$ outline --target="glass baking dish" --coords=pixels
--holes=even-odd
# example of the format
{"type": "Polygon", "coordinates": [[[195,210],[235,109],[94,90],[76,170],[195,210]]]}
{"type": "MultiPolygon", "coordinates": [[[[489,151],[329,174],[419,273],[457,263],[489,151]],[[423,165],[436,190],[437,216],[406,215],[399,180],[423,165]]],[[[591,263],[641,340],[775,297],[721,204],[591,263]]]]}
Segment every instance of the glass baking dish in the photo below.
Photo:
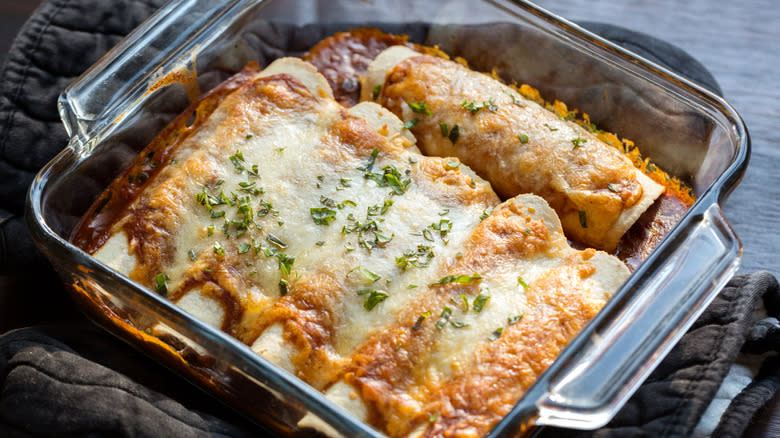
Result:
{"type": "Polygon", "coordinates": [[[540,424],[593,430],[607,423],[721,289],[739,265],[743,248],[718,206],[738,183],[747,165],[750,147],[747,131],[738,114],[727,102],[702,88],[532,4],[510,0],[452,1],[181,0],[171,2],[157,12],[64,91],[59,102],[61,116],[70,136],[70,144],[41,171],[30,188],[26,219],[29,229],[83,311],[103,327],[269,429],[295,436],[312,432],[297,425],[304,414],[314,415],[344,436],[382,436],[378,432],[328,401],[322,394],[258,356],[245,345],[191,317],[170,302],[103,265],[67,241],[72,230],[93,201],[143,147],[194,98],[208,90],[254,59],[264,65],[280,55],[300,55],[322,38],[336,32],[366,25],[409,36],[413,42],[436,44],[451,55],[464,57],[475,70],[495,70],[504,80],[531,84],[548,100],[558,99],[588,114],[598,126],[635,141],[647,158],[691,186],[698,200],[667,237],[639,267],[601,311],[569,345],[488,436],[524,434],[540,424]]]}

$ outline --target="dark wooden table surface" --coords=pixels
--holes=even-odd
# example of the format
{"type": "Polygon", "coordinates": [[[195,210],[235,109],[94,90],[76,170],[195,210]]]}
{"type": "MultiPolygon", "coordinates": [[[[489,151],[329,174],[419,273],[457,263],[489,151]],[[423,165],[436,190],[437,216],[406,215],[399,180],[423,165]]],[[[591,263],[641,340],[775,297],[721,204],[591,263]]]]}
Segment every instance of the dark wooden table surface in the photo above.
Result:
{"type": "MultiPolygon", "coordinates": [[[[745,249],[741,272],[767,270],[778,276],[780,265],[777,256],[780,252],[780,131],[780,0],[756,0],[721,2],[706,0],[692,0],[685,2],[673,0],[537,0],[537,4],[568,19],[607,22],[631,28],[671,42],[691,54],[710,70],[721,86],[725,97],[742,116],[751,134],[753,150],[749,167],[744,179],[725,204],[725,214],[743,243],[745,249]]],[[[40,1],[0,0],[0,59],[4,59],[12,37],[40,1]]],[[[774,402],[765,411],[761,421],[750,430],[748,435],[780,436],[780,404],[776,395],[774,402]]]]}

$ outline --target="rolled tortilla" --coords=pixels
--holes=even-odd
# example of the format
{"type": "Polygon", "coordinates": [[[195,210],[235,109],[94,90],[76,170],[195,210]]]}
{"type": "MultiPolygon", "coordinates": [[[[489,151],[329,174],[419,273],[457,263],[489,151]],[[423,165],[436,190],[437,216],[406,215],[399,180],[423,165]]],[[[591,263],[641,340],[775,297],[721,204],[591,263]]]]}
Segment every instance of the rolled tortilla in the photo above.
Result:
{"type": "Polygon", "coordinates": [[[491,183],[498,194],[504,199],[524,192],[541,195],[558,213],[567,236],[576,241],[607,251],[614,250],[621,237],[665,189],[636,169],[628,158],[577,124],[564,120],[490,76],[472,71],[457,62],[422,54],[397,45],[382,52],[370,65],[362,87],[362,100],[373,100],[375,90],[380,90],[376,100],[409,124],[423,154],[439,156],[456,156],[491,183]]]}
{"type": "Polygon", "coordinates": [[[398,313],[394,324],[386,330],[373,334],[352,357],[341,379],[325,391],[326,397],[392,436],[416,436],[423,432],[428,436],[483,436],[509,410],[566,345],[602,306],[629,275],[628,269],[615,257],[594,249],[576,250],[568,244],[555,213],[542,198],[534,195],[519,195],[500,204],[475,228],[460,248],[462,255],[440,271],[440,279],[422,287],[409,307],[398,313]]]}

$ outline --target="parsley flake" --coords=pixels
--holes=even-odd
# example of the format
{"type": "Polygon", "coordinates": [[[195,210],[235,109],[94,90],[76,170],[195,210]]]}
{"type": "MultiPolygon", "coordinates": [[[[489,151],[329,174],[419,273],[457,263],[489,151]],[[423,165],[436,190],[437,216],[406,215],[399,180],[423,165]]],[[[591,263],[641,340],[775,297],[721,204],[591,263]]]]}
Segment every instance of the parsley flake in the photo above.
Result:
{"type": "Polygon", "coordinates": [[[577,137],[573,139],[572,138],[571,143],[574,145],[572,149],[573,150],[581,146],[586,143],[587,143],[587,140],[580,137],[577,137]]]}
{"type": "Polygon", "coordinates": [[[523,286],[523,288],[527,290],[529,286],[528,285],[521,276],[518,276],[517,280],[519,285],[523,286]]]}
{"type": "Polygon", "coordinates": [[[404,121],[403,127],[406,129],[410,129],[416,125],[418,122],[419,124],[419,119],[417,118],[415,118],[409,121],[405,122],[404,121]]]}
{"type": "Polygon", "coordinates": [[[428,285],[431,286],[440,285],[453,283],[460,284],[466,284],[483,279],[480,275],[475,273],[473,276],[465,275],[450,275],[443,277],[437,281],[428,285]]]}
{"type": "Polygon", "coordinates": [[[364,307],[367,311],[371,311],[378,304],[388,298],[390,296],[385,291],[373,289],[363,289],[358,291],[358,295],[368,295],[364,302],[364,307]]]}
{"type": "Polygon", "coordinates": [[[167,281],[170,279],[167,274],[162,273],[158,273],[155,278],[156,285],[155,289],[158,294],[166,298],[168,294],[168,290],[167,281]]]}
{"type": "Polygon", "coordinates": [[[214,253],[218,255],[223,256],[225,255],[225,251],[221,244],[217,241],[218,242],[214,242],[213,249],[214,253]]]}
{"type": "Polygon", "coordinates": [[[418,317],[415,323],[412,328],[413,332],[419,329],[423,322],[426,318],[431,316],[431,311],[427,311],[418,316],[418,317]]]}
{"type": "Polygon", "coordinates": [[[280,296],[284,297],[288,294],[289,290],[289,284],[287,280],[283,278],[279,281],[280,296]]]}
{"type": "Polygon", "coordinates": [[[232,154],[229,158],[232,163],[237,171],[241,172],[245,170],[245,165],[244,167],[245,160],[242,153],[241,152],[237,150],[233,156],[232,154]]]}
{"type": "Polygon", "coordinates": [[[326,207],[320,208],[310,208],[310,214],[315,224],[320,225],[330,225],[336,218],[336,211],[326,207]]]}
{"type": "Polygon", "coordinates": [[[518,134],[518,138],[522,144],[524,144],[528,143],[529,139],[528,135],[521,133],[522,134],[518,134]]]}
{"type": "Polygon", "coordinates": [[[524,317],[524,313],[519,313],[521,314],[511,316],[507,318],[508,322],[508,325],[512,325],[518,322],[524,317]]]}
{"type": "Polygon", "coordinates": [[[474,300],[472,309],[478,313],[481,312],[484,307],[487,303],[490,298],[490,294],[488,290],[484,289],[474,300]]]}
{"type": "Polygon", "coordinates": [[[579,217],[579,221],[582,228],[588,228],[586,212],[585,210],[580,210],[578,211],[579,217]]]}
{"type": "Polygon", "coordinates": [[[421,101],[417,103],[407,103],[411,110],[415,113],[423,114],[428,116],[432,116],[433,114],[429,108],[428,109],[427,105],[425,101],[421,101]]]}
{"type": "Polygon", "coordinates": [[[503,331],[503,327],[499,327],[490,334],[488,338],[490,341],[494,341],[498,339],[501,335],[503,331]]]}
{"type": "Polygon", "coordinates": [[[452,309],[446,306],[443,309],[441,314],[436,323],[436,327],[438,330],[442,330],[449,320],[452,313],[452,309]]]}
{"type": "Polygon", "coordinates": [[[481,221],[489,217],[492,213],[494,208],[493,206],[490,206],[483,210],[483,211],[481,215],[480,216],[480,221],[481,221]]]}

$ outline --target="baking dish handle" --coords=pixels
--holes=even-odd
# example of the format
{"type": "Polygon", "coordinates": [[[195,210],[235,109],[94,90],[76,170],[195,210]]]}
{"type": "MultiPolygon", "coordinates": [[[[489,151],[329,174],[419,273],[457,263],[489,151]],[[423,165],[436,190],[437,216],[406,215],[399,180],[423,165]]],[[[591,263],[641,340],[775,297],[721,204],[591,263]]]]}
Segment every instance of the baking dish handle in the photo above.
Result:
{"type": "Polygon", "coordinates": [[[713,204],[701,214],[692,216],[691,221],[671,240],[658,249],[660,253],[626,286],[630,290],[612,299],[622,299],[605,307],[602,311],[608,313],[598,320],[590,335],[576,345],[571,345],[575,350],[551,377],[545,393],[537,403],[538,413],[536,424],[582,429],[593,429],[603,426],[611,419],[719,292],[738,267],[742,253],[741,244],[725,219],[718,204],[713,204]]]}
{"type": "Polygon", "coordinates": [[[245,9],[262,2],[247,0],[181,0],[170,2],[156,12],[112,49],[73,83],[59,96],[58,109],[68,134],[79,141],[70,143],[77,148],[93,144],[89,140],[98,136],[101,131],[127,116],[158,87],[175,81],[183,84],[191,98],[192,91],[197,89],[196,63],[197,53],[209,46],[222,34],[222,30],[236,20],[245,9]],[[174,52],[169,47],[178,47],[174,52]]]}

